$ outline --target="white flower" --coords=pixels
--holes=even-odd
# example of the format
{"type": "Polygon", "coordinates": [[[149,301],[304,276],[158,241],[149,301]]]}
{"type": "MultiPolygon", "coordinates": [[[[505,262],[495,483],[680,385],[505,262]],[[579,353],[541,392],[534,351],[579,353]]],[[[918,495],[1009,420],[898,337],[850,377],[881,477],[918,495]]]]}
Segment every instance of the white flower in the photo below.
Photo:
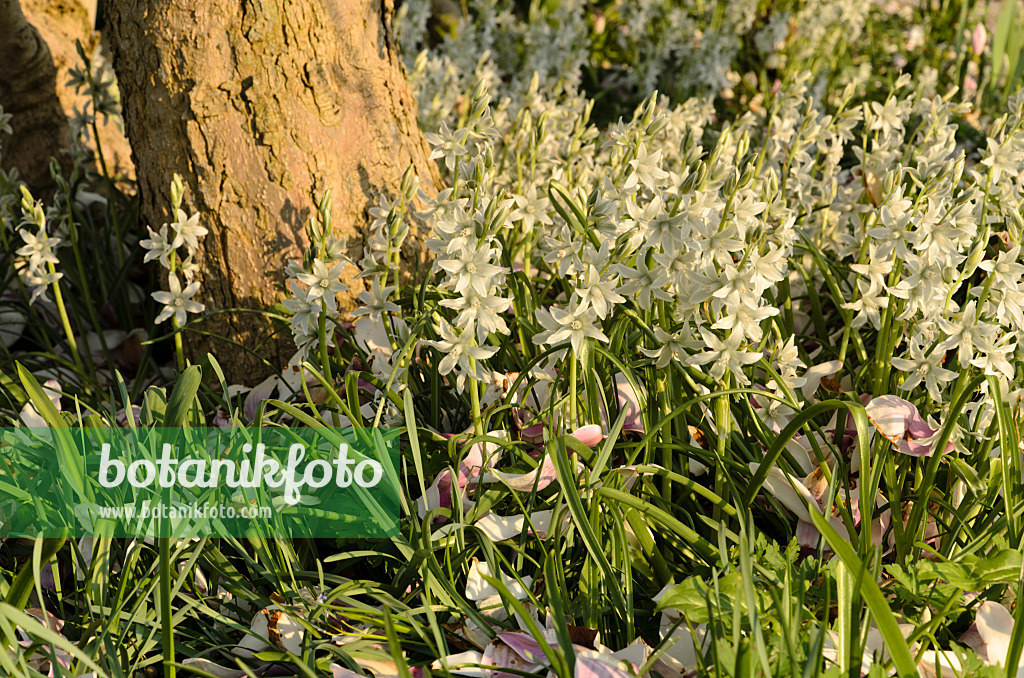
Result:
{"type": "Polygon", "coordinates": [[[1014,149],[1014,139],[1010,137],[1006,138],[1001,144],[991,137],[987,139],[987,156],[981,160],[980,164],[991,168],[993,185],[997,185],[1003,172],[1016,178],[1023,154],[1014,149]]]}
{"type": "Polygon", "coordinates": [[[890,97],[883,105],[878,102],[871,102],[870,106],[873,116],[865,116],[870,122],[868,128],[870,130],[880,130],[883,137],[888,137],[894,132],[902,132],[903,128],[903,122],[900,109],[900,102],[894,97],[890,97]]]}
{"type": "Polygon", "coordinates": [[[199,225],[199,215],[197,212],[188,218],[183,210],[179,209],[176,212],[176,219],[171,225],[175,232],[175,237],[171,244],[171,249],[176,249],[184,244],[188,246],[189,252],[198,249],[198,239],[204,236],[208,233],[207,229],[199,225]]]}
{"type": "Polygon", "coordinates": [[[732,313],[723,317],[712,325],[712,329],[720,329],[733,330],[732,334],[739,334],[741,338],[745,338],[757,343],[763,337],[760,322],[781,312],[778,308],[765,306],[757,308],[752,308],[744,302],[733,309],[732,313]]]}
{"type": "Polygon", "coordinates": [[[198,313],[203,311],[205,307],[202,303],[191,300],[199,288],[199,282],[193,282],[183,289],[176,275],[171,273],[168,280],[169,292],[159,291],[152,293],[153,299],[165,306],[154,322],[158,325],[174,315],[179,326],[184,324],[188,313],[198,313]]]}
{"type": "Polygon", "coordinates": [[[41,269],[23,269],[20,274],[22,278],[33,289],[28,303],[33,304],[40,296],[45,301],[49,301],[46,292],[50,285],[60,280],[63,276],[63,272],[57,272],[51,273],[41,269]]]}
{"type": "Polygon", "coordinates": [[[851,324],[853,328],[858,328],[869,322],[877,331],[881,326],[880,310],[889,307],[889,298],[885,294],[885,289],[871,284],[865,290],[863,281],[859,281],[858,286],[861,291],[861,297],[853,302],[841,304],[844,309],[858,311],[851,324]]]}
{"type": "Polygon", "coordinates": [[[60,262],[51,249],[60,243],[60,238],[48,237],[45,231],[41,229],[36,236],[24,229],[18,229],[25,244],[15,252],[17,254],[28,258],[28,264],[30,268],[35,269],[45,262],[56,264],[60,262]]]}
{"type": "Polygon", "coordinates": [[[580,355],[586,338],[593,338],[605,342],[609,341],[607,336],[594,323],[596,316],[594,309],[574,306],[567,310],[554,307],[549,310],[539,307],[536,312],[537,319],[546,330],[533,336],[533,341],[537,344],[557,345],[569,339],[576,357],[580,355]]]}
{"type": "Polygon", "coordinates": [[[481,295],[486,295],[493,284],[495,276],[506,269],[489,263],[495,251],[487,246],[472,250],[464,250],[454,259],[437,260],[437,265],[448,273],[450,278],[454,280],[454,293],[461,294],[470,287],[481,295]]]}
{"type": "Polygon", "coordinates": [[[669,173],[661,169],[662,153],[660,149],[650,154],[645,144],[640,143],[635,158],[629,164],[634,170],[626,180],[624,188],[631,189],[639,182],[651,190],[656,190],[658,184],[669,177],[669,173]]]}
{"type": "Polygon", "coordinates": [[[727,369],[734,374],[739,385],[749,384],[749,380],[742,371],[744,366],[755,363],[762,357],[761,353],[750,352],[740,348],[742,337],[739,333],[731,332],[725,341],[720,340],[714,333],[701,326],[700,333],[709,350],[690,357],[689,363],[697,366],[713,362],[709,374],[717,381],[722,380],[727,369]]]}
{"type": "Polygon", "coordinates": [[[367,315],[374,320],[381,320],[381,313],[392,312],[400,312],[400,307],[389,300],[389,296],[396,290],[397,286],[380,287],[380,277],[374,277],[370,290],[365,290],[359,293],[358,298],[362,305],[351,313],[353,318],[362,315],[367,315]]]}
{"type": "Polygon", "coordinates": [[[987,376],[1003,376],[1012,381],[1014,377],[1014,368],[1007,358],[1007,354],[1012,353],[1016,347],[1013,341],[1015,333],[1011,332],[1005,335],[997,342],[987,340],[979,342],[977,347],[979,355],[970,361],[970,364],[984,371],[987,376]]]}
{"type": "Polygon", "coordinates": [[[945,352],[934,350],[927,354],[919,339],[915,337],[910,340],[907,351],[902,358],[892,357],[891,364],[903,372],[908,373],[901,387],[908,392],[924,381],[929,395],[935,402],[941,402],[941,387],[957,378],[957,373],[941,367],[940,364],[945,352]]]}
{"type": "Polygon", "coordinates": [[[688,326],[683,328],[671,334],[660,327],[654,327],[655,340],[661,345],[656,349],[650,349],[639,347],[640,351],[650,358],[657,358],[656,365],[658,369],[665,369],[671,360],[675,360],[681,364],[685,364],[689,356],[689,351],[698,349],[701,343],[687,338],[690,334],[688,326]]]}
{"type": "Polygon", "coordinates": [[[284,299],[283,304],[293,314],[291,320],[293,328],[305,335],[315,334],[318,330],[318,322],[319,308],[308,301],[306,291],[299,287],[297,281],[293,279],[288,281],[291,289],[291,297],[284,299]]]}
{"type": "Polygon", "coordinates": [[[482,342],[489,332],[496,332],[502,334],[508,334],[509,330],[505,320],[498,314],[509,310],[510,299],[495,295],[480,295],[470,288],[466,295],[458,298],[441,300],[440,305],[460,311],[455,323],[459,328],[467,330],[475,326],[478,331],[478,337],[482,342]]]}
{"type": "Polygon", "coordinates": [[[671,283],[667,270],[662,266],[648,267],[646,260],[646,250],[637,253],[635,269],[621,264],[616,265],[616,269],[621,276],[627,280],[619,289],[621,293],[634,299],[641,309],[650,310],[652,297],[664,301],[672,301],[672,295],[664,289],[671,283]]]}
{"type": "Polygon", "coordinates": [[[474,333],[470,331],[457,332],[443,319],[438,329],[442,341],[424,340],[425,344],[435,348],[446,355],[438,366],[438,373],[445,376],[458,365],[463,371],[475,377],[477,373],[470,364],[470,359],[477,361],[489,358],[499,351],[496,347],[482,347],[474,345],[474,333]]]}
{"type": "Polygon", "coordinates": [[[442,122],[438,133],[425,133],[424,136],[433,148],[429,159],[444,158],[445,165],[449,171],[454,170],[456,159],[468,153],[464,145],[468,139],[469,129],[459,129],[453,132],[448,127],[446,122],[442,122]]]}
{"type": "Polygon", "coordinates": [[[948,335],[947,339],[939,343],[936,350],[943,352],[957,347],[957,359],[961,366],[967,365],[974,356],[974,345],[980,341],[993,342],[999,330],[997,326],[984,322],[979,322],[977,315],[977,300],[971,300],[964,308],[960,318],[957,322],[944,318],[938,320],[939,328],[948,335]]]}
{"type": "Polygon", "coordinates": [[[553,223],[549,213],[549,199],[543,195],[537,196],[537,186],[531,185],[526,191],[524,195],[513,195],[517,208],[509,216],[509,221],[521,221],[525,230],[531,230],[537,222],[548,225],[553,223]]]}
{"type": "Polygon", "coordinates": [[[604,319],[607,315],[612,304],[622,303],[626,300],[616,290],[616,280],[607,278],[603,278],[595,267],[590,265],[581,287],[575,289],[575,294],[580,297],[580,308],[592,307],[599,318],[604,319]]]}
{"type": "Polygon", "coordinates": [[[993,285],[997,289],[1010,288],[1015,289],[1021,277],[1024,273],[1024,265],[1017,263],[1021,249],[1020,244],[1007,251],[999,254],[996,260],[987,260],[980,263],[978,267],[992,274],[993,285]]]}
{"type": "Polygon", "coordinates": [[[313,262],[312,273],[302,273],[297,276],[299,281],[309,286],[306,293],[306,299],[311,303],[318,299],[322,299],[326,309],[331,312],[336,311],[336,295],[348,289],[346,285],[338,280],[347,262],[335,262],[329,267],[322,261],[318,259],[313,262]]]}

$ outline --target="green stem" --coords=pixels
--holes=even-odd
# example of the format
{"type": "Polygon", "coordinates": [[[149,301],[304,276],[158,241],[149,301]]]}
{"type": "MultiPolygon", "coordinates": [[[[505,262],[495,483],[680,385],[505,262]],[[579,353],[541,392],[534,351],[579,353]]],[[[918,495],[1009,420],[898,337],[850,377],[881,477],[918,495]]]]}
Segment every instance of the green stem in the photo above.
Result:
{"type": "MultiPolygon", "coordinates": [[[[69,319],[60,288],[59,281],[55,280],[51,285],[63,328],[68,341],[70,351],[76,366],[80,374],[86,374],[83,365],[76,340],[71,328],[69,319]]],[[[51,275],[56,275],[56,268],[52,262],[47,262],[47,268],[51,275]]]]}
{"type": "MultiPolygon", "coordinates": [[[[328,350],[326,326],[327,321],[326,308],[325,307],[319,315],[318,324],[319,355],[321,360],[321,367],[325,381],[333,387],[334,386],[328,350]]],[[[335,427],[340,427],[340,422],[338,412],[332,408],[332,420],[335,427]]]]}
{"type": "Polygon", "coordinates": [[[470,391],[473,427],[475,436],[482,436],[484,432],[481,413],[479,388],[479,384],[476,378],[476,360],[470,357],[470,362],[472,373],[470,376],[470,391]]]}
{"type": "Polygon", "coordinates": [[[170,563],[170,557],[171,539],[163,536],[159,541],[159,558],[160,590],[159,595],[162,639],[163,673],[164,678],[176,678],[173,625],[173,617],[171,605],[171,595],[172,583],[170,563]]]}
{"type": "Polygon", "coordinates": [[[178,321],[177,316],[172,315],[171,319],[174,332],[174,338],[176,361],[179,374],[184,372],[185,368],[185,362],[182,338],[178,321]]]}
{"type": "Polygon", "coordinates": [[[578,359],[574,350],[570,352],[570,364],[569,407],[570,423],[573,430],[579,429],[578,412],[578,396],[577,392],[578,384],[578,359]]]}

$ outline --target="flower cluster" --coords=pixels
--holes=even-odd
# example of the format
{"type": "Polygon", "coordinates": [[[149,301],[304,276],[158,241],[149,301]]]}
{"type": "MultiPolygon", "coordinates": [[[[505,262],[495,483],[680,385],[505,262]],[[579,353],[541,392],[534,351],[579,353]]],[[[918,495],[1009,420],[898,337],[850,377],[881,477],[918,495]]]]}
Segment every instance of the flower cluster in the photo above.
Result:
{"type": "Polygon", "coordinates": [[[306,226],[306,233],[311,245],[306,250],[302,261],[293,260],[288,264],[286,286],[290,294],[284,303],[286,307],[292,314],[291,321],[293,335],[301,357],[320,349],[327,349],[333,344],[333,325],[328,332],[328,316],[337,313],[337,295],[347,290],[348,286],[340,280],[345,267],[350,263],[345,253],[346,241],[333,235],[330,226],[331,201],[328,193],[320,203],[318,211],[319,223],[310,218],[306,226]]]}
{"type": "Polygon", "coordinates": [[[163,224],[157,232],[147,226],[149,238],[141,240],[140,245],[147,250],[143,262],[157,260],[168,273],[168,290],[153,292],[151,297],[164,307],[153,322],[158,324],[170,319],[176,329],[185,324],[188,315],[203,312],[205,305],[193,299],[201,287],[199,281],[194,279],[197,272],[197,267],[194,257],[199,247],[199,240],[207,234],[208,230],[199,224],[199,213],[189,216],[181,208],[184,189],[181,177],[175,173],[171,186],[171,208],[175,218],[170,224],[163,224]],[[180,248],[184,248],[185,257],[179,258],[180,248]],[[184,278],[185,284],[183,288],[179,273],[184,278]]]}

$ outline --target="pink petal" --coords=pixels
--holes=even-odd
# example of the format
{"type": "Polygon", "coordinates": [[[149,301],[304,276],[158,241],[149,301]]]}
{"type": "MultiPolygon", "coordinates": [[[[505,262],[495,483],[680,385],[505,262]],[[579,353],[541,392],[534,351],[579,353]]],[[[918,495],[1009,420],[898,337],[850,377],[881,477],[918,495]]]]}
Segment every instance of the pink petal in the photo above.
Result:
{"type": "MultiPolygon", "coordinates": [[[[466,455],[460,463],[458,471],[458,482],[461,489],[471,483],[475,484],[482,470],[492,468],[500,459],[503,449],[495,443],[479,441],[472,445],[466,455]]],[[[492,437],[505,438],[505,431],[492,431],[487,434],[492,437]]]]}
{"type": "Polygon", "coordinates": [[[260,403],[270,398],[278,384],[278,376],[270,376],[252,389],[248,393],[243,406],[243,411],[247,421],[251,422],[255,419],[260,403]]]}
{"type": "Polygon", "coordinates": [[[930,456],[933,451],[933,445],[930,443],[925,444],[917,442],[913,440],[900,440],[896,445],[896,449],[901,453],[909,456],[918,457],[930,456]]]}
{"type": "Polygon", "coordinates": [[[528,427],[520,429],[521,435],[524,441],[536,444],[543,441],[543,432],[544,428],[543,424],[539,423],[528,427]]]}
{"type": "Polygon", "coordinates": [[[218,408],[212,422],[214,426],[222,428],[231,428],[231,417],[221,409],[218,408]]]}
{"type": "Polygon", "coordinates": [[[574,678],[633,678],[633,675],[615,666],[608,662],[597,659],[591,656],[576,656],[574,678]]]}
{"type": "Polygon", "coordinates": [[[337,664],[331,663],[329,667],[332,673],[332,678],[364,678],[359,674],[337,664]]]}
{"type": "Polygon", "coordinates": [[[620,411],[625,410],[626,414],[622,430],[644,433],[643,419],[640,404],[639,396],[623,374],[619,373],[615,377],[617,400],[620,411]]]}
{"type": "Polygon", "coordinates": [[[870,421],[882,435],[895,444],[903,438],[912,420],[920,420],[920,415],[913,404],[901,398],[891,395],[885,395],[871,400],[866,406],[866,412],[870,421]]]}
{"type": "Polygon", "coordinates": [[[602,441],[605,436],[600,425],[592,424],[581,427],[570,435],[589,447],[593,447],[602,441]]]}
{"type": "Polygon", "coordinates": [[[497,638],[514,650],[521,658],[527,661],[536,663],[547,662],[546,656],[537,641],[530,634],[520,631],[510,631],[497,634],[497,638]]]}
{"type": "MultiPolygon", "coordinates": [[[[482,664],[502,668],[512,669],[528,672],[538,671],[543,665],[537,660],[524,657],[524,653],[534,657],[538,657],[546,661],[546,658],[534,640],[527,634],[519,632],[505,632],[498,635],[484,650],[482,664]],[[528,640],[519,638],[524,635],[528,640]],[[529,641],[533,641],[533,646],[529,645],[529,641]]],[[[518,674],[513,674],[498,670],[489,670],[484,674],[492,678],[518,678],[518,674]]]]}
{"type": "Polygon", "coordinates": [[[796,533],[796,537],[799,545],[804,547],[813,548],[817,547],[821,535],[818,529],[811,523],[801,520],[797,523],[796,533]]]}
{"type": "Polygon", "coordinates": [[[433,483],[426,491],[419,501],[419,507],[418,514],[421,519],[430,511],[437,509],[452,509],[452,486],[453,488],[452,475],[450,469],[445,469],[436,477],[433,483]]]}

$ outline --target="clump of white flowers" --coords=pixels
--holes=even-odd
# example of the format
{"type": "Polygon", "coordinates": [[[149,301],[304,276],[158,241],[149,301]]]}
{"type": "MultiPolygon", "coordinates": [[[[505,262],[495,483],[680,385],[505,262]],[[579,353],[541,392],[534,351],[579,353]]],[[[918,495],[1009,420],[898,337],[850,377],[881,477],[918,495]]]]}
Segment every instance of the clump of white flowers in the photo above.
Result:
{"type": "Polygon", "coordinates": [[[47,289],[63,277],[63,273],[56,270],[56,265],[60,263],[55,251],[62,243],[61,238],[52,236],[47,229],[47,218],[41,201],[35,200],[27,188],[21,187],[22,199],[21,203],[22,219],[18,232],[23,244],[14,253],[19,257],[15,262],[15,268],[23,282],[31,292],[28,303],[33,303],[38,299],[48,300],[46,293],[47,289]]]}
{"type": "Polygon", "coordinates": [[[174,217],[173,222],[163,224],[157,232],[147,226],[149,238],[141,240],[140,245],[147,251],[143,262],[155,260],[168,272],[168,290],[153,292],[151,297],[164,306],[154,321],[158,324],[170,319],[176,331],[185,324],[188,315],[202,312],[206,306],[194,299],[200,288],[200,282],[194,279],[197,271],[194,257],[199,247],[199,240],[209,232],[199,222],[199,213],[189,216],[181,207],[184,191],[181,177],[174,173],[171,185],[171,212],[174,217]]]}
{"type": "Polygon", "coordinates": [[[306,224],[306,234],[310,244],[304,253],[302,261],[293,260],[288,264],[286,286],[289,294],[284,303],[287,309],[292,312],[291,322],[293,335],[301,357],[308,357],[312,352],[325,351],[333,345],[334,327],[329,318],[337,313],[337,295],[347,290],[348,286],[340,280],[346,266],[351,263],[345,254],[346,239],[338,238],[331,232],[331,198],[328,192],[319,203],[316,221],[312,216],[306,224]]]}

